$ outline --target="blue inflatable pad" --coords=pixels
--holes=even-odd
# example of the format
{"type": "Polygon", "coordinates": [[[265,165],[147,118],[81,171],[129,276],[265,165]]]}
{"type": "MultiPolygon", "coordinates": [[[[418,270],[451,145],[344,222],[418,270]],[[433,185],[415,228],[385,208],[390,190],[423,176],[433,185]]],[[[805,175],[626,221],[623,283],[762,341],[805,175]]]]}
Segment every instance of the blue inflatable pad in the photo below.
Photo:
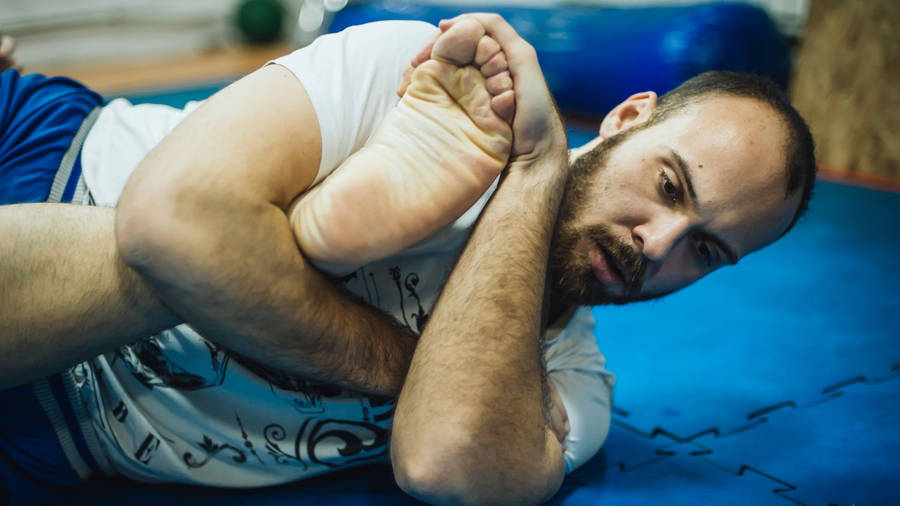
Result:
{"type": "Polygon", "coordinates": [[[711,3],[687,6],[632,8],[627,9],[586,7],[524,8],[483,5],[417,5],[406,2],[379,1],[351,5],[335,14],[330,30],[339,31],[349,26],[380,20],[395,19],[421,20],[436,24],[441,20],[469,11],[488,11],[500,13],[536,50],[550,88],[562,109],[590,116],[603,116],[615,105],[634,93],[651,90],[661,94],[674,88],[687,79],[708,70],[748,71],[768,76],[783,87],[787,84],[789,73],[788,53],[784,39],[768,15],[760,8],[740,3],[711,3]]]}

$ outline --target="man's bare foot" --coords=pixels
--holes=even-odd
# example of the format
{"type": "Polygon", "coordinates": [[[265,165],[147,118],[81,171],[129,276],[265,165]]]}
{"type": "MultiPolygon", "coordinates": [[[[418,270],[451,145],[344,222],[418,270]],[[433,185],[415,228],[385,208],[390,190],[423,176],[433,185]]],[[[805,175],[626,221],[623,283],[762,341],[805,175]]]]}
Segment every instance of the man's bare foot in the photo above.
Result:
{"type": "Polygon", "coordinates": [[[14,67],[18,68],[17,63],[13,55],[15,48],[15,40],[11,37],[3,34],[0,38],[0,72],[4,71],[10,68],[14,67]]]}
{"type": "Polygon", "coordinates": [[[301,248],[313,261],[346,266],[356,266],[397,252],[424,238],[461,216],[484,192],[507,164],[512,142],[511,120],[514,110],[512,84],[498,45],[486,36],[481,24],[473,21],[459,23],[439,37],[434,43],[430,59],[418,64],[399,104],[385,119],[366,146],[347,160],[303,199],[292,214],[291,222],[301,248]],[[480,68],[472,65],[477,59],[485,63],[480,68]]]}

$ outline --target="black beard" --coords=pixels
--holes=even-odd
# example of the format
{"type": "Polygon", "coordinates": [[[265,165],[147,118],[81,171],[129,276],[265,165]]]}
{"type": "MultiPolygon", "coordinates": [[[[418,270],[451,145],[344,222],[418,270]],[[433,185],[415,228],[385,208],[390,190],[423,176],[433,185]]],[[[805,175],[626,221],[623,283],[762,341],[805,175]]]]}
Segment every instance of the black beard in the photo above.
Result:
{"type": "Polygon", "coordinates": [[[602,224],[578,229],[568,226],[561,226],[557,229],[552,246],[548,272],[551,282],[551,289],[556,296],[561,297],[569,304],[584,305],[623,304],[655,297],[640,293],[646,268],[644,258],[631,247],[618,241],[602,224]],[[577,245],[584,239],[599,245],[606,255],[610,265],[621,266],[623,271],[619,273],[623,280],[625,286],[624,295],[610,294],[601,282],[595,278],[589,255],[577,250],[577,245]]]}
{"type": "Polygon", "coordinates": [[[620,133],[603,141],[590,151],[577,159],[571,166],[551,245],[548,269],[550,288],[553,296],[561,298],[569,304],[584,305],[621,304],[655,298],[661,295],[641,293],[646,267],[645,259],[635,248],[620,241],[603,225],[595,225],[578,228],[575,221],[591,200],[598,196],[589,194],[592,187],[591,181],[598,171],[604,170],[609,156],[613,149],[634,133],[635,128],[620,133]],[[577,250],[577,245],[583,238],[599,245],[606,254],[610,264],[623,267],[621,274],[626,288],[623,295],[610,294],[594,275],[589,256],[577,250]]]}

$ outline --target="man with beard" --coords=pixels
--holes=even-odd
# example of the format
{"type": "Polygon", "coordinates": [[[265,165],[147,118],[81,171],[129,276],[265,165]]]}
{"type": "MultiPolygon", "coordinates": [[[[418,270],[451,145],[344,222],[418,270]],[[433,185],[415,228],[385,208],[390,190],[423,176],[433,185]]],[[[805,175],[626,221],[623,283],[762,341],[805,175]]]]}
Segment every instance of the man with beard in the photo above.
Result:
{"type": "MultiPolygon", "coordinates": [[[[90,160],[104,149],[97,136],[115,119],[128,125],[133,109],[111,103],[93,128],[82,152],[90,195],[103,206],[119,204],[113,237],[113,213],[101,209],[21,206],[3,209],[0,224],[14,239],[2,254],[10,277],[4,280],[4,382],[9,387],[82,362],[30,387],[43,408],[79,423],[53,427],[73,480],[97,470],[145,480],[248,487],[281,483],[388,456],[403,490],[429,502],[538,502],[555,493],[561,478],[596,453],[607,433],[613,381],[594,342],[589,304],[646,299],[671,292],[772,242],[788,230],[807,203],[814,176],[811,139],[801,119],[774,87],[758,78],[722,73],[701,76],[658,101],[652,92],[635,94],[609,113],[596,141],[574,152],[568,171],[565,136],[531,48],[496,16],[476,15],[445,24],[429,60],[415,55],[400,104],[392,92],[414,49],[433,37],[435,28],[416,23],[376,24],[328,37],[232,85],[189,116],[165,117],[160,135],[131,164],[118,152],[113,166],[90,160]],[[301,257],[294,240],[322,270],[338,276],[349,297],[301,257]]],[[[17,470],[0,468],[8,485],[17,470]]],[[[27,402],[20,385],[15,402],[27,402]]]]}

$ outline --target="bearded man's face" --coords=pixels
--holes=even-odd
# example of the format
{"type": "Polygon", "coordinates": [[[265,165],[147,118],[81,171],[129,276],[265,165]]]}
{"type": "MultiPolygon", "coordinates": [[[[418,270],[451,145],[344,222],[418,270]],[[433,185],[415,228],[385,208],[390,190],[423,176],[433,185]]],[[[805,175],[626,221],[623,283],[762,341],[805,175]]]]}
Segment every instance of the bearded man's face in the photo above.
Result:
{"type": "Polygon", "coordinates": [[[785,198],[786,181],[784,147],[787,131],[776,113],[765,104],[746,97],[712,96],[690,105],[664,121],[655,124],[643,123],[616,133],[573,160],[551,248],[549,270],[552,291],[572,303],[590,305],[653,299],[684,287],[720,267],[735,264],[742,257],[775,241],[789,224],[799,204],[800,195],[785,198]]]}

